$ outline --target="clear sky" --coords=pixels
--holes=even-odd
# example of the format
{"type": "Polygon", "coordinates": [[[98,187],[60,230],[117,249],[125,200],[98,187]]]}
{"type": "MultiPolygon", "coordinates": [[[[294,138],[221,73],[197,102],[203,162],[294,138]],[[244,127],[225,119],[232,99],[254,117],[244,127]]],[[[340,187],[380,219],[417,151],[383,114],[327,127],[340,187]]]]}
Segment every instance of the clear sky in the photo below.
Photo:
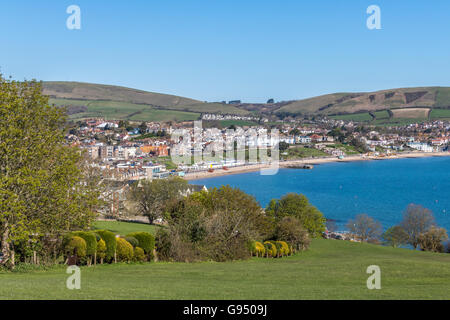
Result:
{"type": "Polygon", "coordinates": [[[399,87],[422,86],[450,86],[450,0],[425,1],[385,0],[292,0],[177,0],[109,0],[21,0],[7,1],[0,1],[0,68],[4,74],[20,80],[25,79],[77,81],[121,85],[155,92],[168,93],[209,101],[240,99],[244,101],[262,102],[270,98],[285,100],[304,98],[332,92],[367,91],[399,87]],[[68,30],[66,26],[66,8],[73,3],[81,8],[81,30],[68,30]],[[370,30],[366,27],[367,7],[374,4],[381,8],[381,30],[370,30]]]}

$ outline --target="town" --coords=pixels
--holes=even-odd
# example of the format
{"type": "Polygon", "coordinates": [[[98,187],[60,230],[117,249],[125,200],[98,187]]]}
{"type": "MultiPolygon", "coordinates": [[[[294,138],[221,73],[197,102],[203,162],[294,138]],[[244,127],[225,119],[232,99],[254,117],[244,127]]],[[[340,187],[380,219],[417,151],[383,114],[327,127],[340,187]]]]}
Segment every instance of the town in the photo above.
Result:
{"type": "MultiPolygon", "coordinates": [[[[316,121],[279,121],[275,123],[238,127],[232,125],[226,129],[210,128],[202,128],[201,142],[195,149],[184,149],[185,155],[205,154],[212,144],[221,143],[227,139],[237,141],[250,134],[257,134],[257,140],[245,139],[245,148],[249,150],[257,148],[261,149],[273,147],[274,140],[265,138],[268,130],[276,128],[279,133],[279,142],[280,160],[310,159],[324,157],[336,157],[342,159],[351,155],[372,156],[381,158],[396,154],[417,152],[432,153],[448,151],[450,136],[450,122],[446,121],[427,122],[391,127],[370,127],[350,121],[327,119],[316,121]]],[[[201,157],[192,157],[191,163],[179,164],[174,163],[171,158],[176,142],[172,140],[172,135],[178,130],[184,130],[189,136],[194,136],[194,122],[169,123],[145,122],[133,122],[98,119],[87,119],[73,124],[66,138],[71,144],[80,146],[95,164],[108,171],[111,178],[117,180],[161,179],[174,175],[182,176],[195,171],[208,171],[225,167],[249,165],[249,158],[241,159],[230,159],[222,155],[215,155],[214,161],[201,157]]]]}

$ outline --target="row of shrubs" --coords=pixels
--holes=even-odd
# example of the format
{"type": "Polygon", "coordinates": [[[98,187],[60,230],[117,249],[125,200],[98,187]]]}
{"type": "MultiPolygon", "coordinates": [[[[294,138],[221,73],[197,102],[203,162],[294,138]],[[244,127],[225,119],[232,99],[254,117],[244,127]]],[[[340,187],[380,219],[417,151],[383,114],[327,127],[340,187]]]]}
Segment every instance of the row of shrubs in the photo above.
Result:
{"type": "Polygon", "coordinates": [[[76,255],[80,263],[90,264],[98,262],[102,263],[138,261],[139,262],[150,261],[154,259],[155,240],[154,236],[146,232],[133,232],[124,237],[118,236],[112,232],[107,230],[97,230],[91,232],[79,231],[66,234],[63,241],[64,251],[67,258],[76,255]]]}
{"type": "Polygon", "coordinates": [[[289,256],[295,253],[294,248],[285,241],[266,241],[263,243],[255,241],[251,245],[251,249],[252,255],[259,257],[264,257],[268,258],[270,257],[275,258],[275,257],[279,258],[280,257],[289,256]]]}

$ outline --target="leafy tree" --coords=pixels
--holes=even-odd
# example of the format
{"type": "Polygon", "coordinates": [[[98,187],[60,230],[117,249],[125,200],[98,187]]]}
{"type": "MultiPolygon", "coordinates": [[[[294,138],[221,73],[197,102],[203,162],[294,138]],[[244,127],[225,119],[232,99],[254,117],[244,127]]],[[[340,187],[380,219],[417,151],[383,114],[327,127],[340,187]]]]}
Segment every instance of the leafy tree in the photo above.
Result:
{"type": "Polygon", "coordinates": [[[272,217],[277,221],[278,221],[287,216],[296,217],[312,237],[320,237],[325,230],[325,224],[326,220],[321,212],[316,207],[312,206],[304,195],[292,193],[290,193],[277,200],[273,199],[271,201],[266,209],[266,214],[272,217]]]}
{"type": "Polygon", "coordinates": [[[128,199],[134,203],[138,214],[145,216],[149,219],[150,224],[153,224],[155,220],[163,217],[163,214],[168,204],[182,198],[184,192],[188,189],[188,185],[187,181],[177,177],[169,179],[156,179],[151,181],[147,180],[142,180],[131,185],[128,195],[128,199]]]}
{"type": "Polygon", "coordinates": [[[282,152],[286,151],[289,147],[289,144],[283,141],[279,142],[279,151],[282,152]]]}
{"type": "Polygon", "coordinates": [[[139,127],[139,131],[141,134],[145,134],[147,131],[147,124],[144,122],[143,122],[139,125],[138,129],[139,127]]]}
{"type": "Polygon", "coordinates": [[[350,219],[347,224],[347,228],[349,229],[351,233],[355,234],[361,241],[366,242],[370,240],[376,239],[380,236],[382,228],[380,223],[367,215],[368,214],[359,214],[354,219],[350,219]]]}
{"type": "Polygon", "coordinates": [[[49,240],[44,243],[56,245],[58,241],[52,241],[68,231],[87,228],[95,217],[94,210],[97,204],[99,194],[94,184],[85,182],[84,175],[87,165],[83,160],[83,156],[78,148],[67,146],[64,139],[65,114],[63,109],[48,104],[48,97],[42,95],[42,85],[35,81],[18,82],[4,79],[0,76],[0,221],[1,249],[4,256],[3,264],[14,269],[15,261],[14,242],[24,240],[32,240],[39,237],[49,240]]]}
{"type": "Polygon", "coordinates": [[[408,235],[404,229],[400,226],[394,226],[386,230],[382,235],[382,237],[385,243],[393,247],[397,247],[406,244],[408,240],[408,235]]]}
{"type": "Polygon", "coordinates": [[[439,252],[444,252],[444,247],[443,242],[448,239],[448,236],[445,229],[432,226],[428,231],[424,233],[419,236],[418,242],[422,250],[426,251],[439,252]]]}
{"type": "Polygon", "coordinates": [[[420,235],[428,231],[435,223],[434,217],[431,211],[423,206],[414,204],[410,204],[406,209],[403,214],[403,219],[399,225],[404,229],[408,236],[408,243],[412,245],[416,250],[419,244],[419,239],[420,235]]]}
{"type": "Polygon", "coordinates": [[[298,250],[303,250],[308,248],[311,241],[308,233],[303,227],[301,222],[295,217],[287,216],[282,219],[278,224],[276,228],[275,236],[277,240],[285,241],[298,250]]]}

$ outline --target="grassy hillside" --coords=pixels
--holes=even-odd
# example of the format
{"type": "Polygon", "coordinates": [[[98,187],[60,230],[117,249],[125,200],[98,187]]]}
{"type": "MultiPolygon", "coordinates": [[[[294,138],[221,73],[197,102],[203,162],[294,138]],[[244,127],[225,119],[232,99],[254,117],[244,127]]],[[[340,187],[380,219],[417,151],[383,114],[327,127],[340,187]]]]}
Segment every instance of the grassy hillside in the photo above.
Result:
{"type": "Polygon", "coordinates": [[[68,108],[69,119],[74,120],[79,120],[89,118],[102,117],[108,120],[120,120],[143,121],[185,121],[196,120],[200,117],[200,113],[180,111],[165,109],[148,105],[116,101],[94,100],[80,100],[58,99],[51,98],[49,103],[68,108]]]}
{"type": "Polygon", "coordinates": [[[187,98],[171,95],[149,92],[117,86],[116,86],[75,82],[43,82],[43,93],[53,98],[73,99],[92,100],[106,100],[158,106],[164,106],[185,105],[199,103],[199,101],[187,98]]]}
{"type": "Polygon", "coordinates": [[[51,97],[51,103],[68,108],[71,119],[76,120],[91,117],[104,117],[108,119],[123,119],[139,121],[176,121],[195,120],[199,118],[201,113],[228,114],[240,115],[286,113],[308,115],[325,115],[341,119],[365,122],[371,122],[382,125],[405,123],[429,119],[448,118],[447,112],[450,108],[450,87],[423,87],[392,89],[366,93],[336,93],[300,100],[288,101],[269,104],[257,104],[248,103],[236,105],[215,102],[209,103],[176,96],[149,92],[115,86],[73,82],[44,82],[44,93],[51,97]],[[387,114],[387,110],[391,110],[393,114],[387,114]]]}
{"type": "Polygon", "coordinates": [[[148,232],[152,234],[156,234],[156,232],[159,227],[154,225],[145,224],[128,222],[112,221],[95,221],[93,228],[96,229],[103,229],[111,231],[117,234],[124,235],[124,236],[128,234],[133,232],[140,231],[148,232]]]}
{"type": "Polygon", "coordinates": [[[450,295],[450,255],[391,248],[366,244],[353,243],[345,241],[317,239],[313,241],[310,250],[292,257],[277,259],[254,258],[248,261],[220,263],[211,262],[187,264],[183,263],[122,264],[97,266],[89,268],[83,267],[81,275],[81,290],[68,290],[65,286],[67,275],[63,266],[46,271],[39,271],[27,273],[0,273],[0,299],[447,299],[450,295]],[[366,286],[368,275],[365,270],[371,265],[378,265],[381,269],[381,290],[368,290],[366,286]]]}
{"type": "Polygon", "coordinates": [[[309,114],[320,114],[333,115],[350,113],[356,113],[366,111],[373,111],[389,109],[411,108],[422,107],[450,108],[450,88],[446,87],[417,87],[415,88],[405,88],[384,90],[375,92],[365,93],[342,93],[330,94],[303,100],[293,101],[276,110],[278,112],[285,112],[309,114]]]}

